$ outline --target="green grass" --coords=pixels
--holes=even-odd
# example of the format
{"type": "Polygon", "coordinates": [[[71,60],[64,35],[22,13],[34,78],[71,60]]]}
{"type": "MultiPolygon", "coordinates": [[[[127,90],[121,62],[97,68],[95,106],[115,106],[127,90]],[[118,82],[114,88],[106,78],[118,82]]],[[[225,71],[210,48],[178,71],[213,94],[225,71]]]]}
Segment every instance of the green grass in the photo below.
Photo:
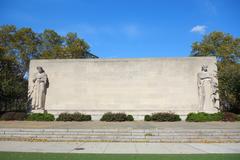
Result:
{"type": "Polygon", "coordinates": [[[240,158],[240,154],[170,154],[158,154],[160,155],[154,154],[124,154],[88,154],[58,153],[30,153],[10,152],[0,152],[0,160],[239,160],[240,158]]]}

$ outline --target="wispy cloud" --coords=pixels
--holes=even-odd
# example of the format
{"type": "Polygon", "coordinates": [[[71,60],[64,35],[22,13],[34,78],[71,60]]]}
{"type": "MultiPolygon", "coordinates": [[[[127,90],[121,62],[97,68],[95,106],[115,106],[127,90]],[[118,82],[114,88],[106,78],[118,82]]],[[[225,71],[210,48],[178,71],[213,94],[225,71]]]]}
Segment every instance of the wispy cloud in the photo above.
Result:
{"type": "Polygon", "coordinates": [[[129,25],[126,25],[122,27],[123,29],[124,34],[125,34],[129,37],[135,37],[139,35],[140,35],[140,30],[138,26],[133,24],[129,25]]]}
{"type": "Polygon", "coordinates": [[[191,32],[195,33],[204,34],[205,34],[207,26],[203,25],[198,25],[194,26],[191,30],[191,32]]]}
{"type": "Polygon", "coordinates": [[[140,29],[138,25],[134,24],[130,24],[112,25],[103,25],[99,26],[88,24],[74,24],[76,25],[66,26],[58,30],[62,35],[66,34],[69,31],[76,32],[80,34],[80,35],[91,36],[97,36],[101,35],[108,36],[124,36],[128,38],[132,38],[136,37],[140,35],[142,31],[140,29]]]}
{"type": "Polygon", "coordinates": [[[82,32],[86,34],[92,35],[97,33],[98,29],[97,31],[97,28],[91,25],[87,24],[80,24],[82,25],[77,25],[73,28],[77,31],[78,31],[82,32]]]}
{"type": "Polygon", "coordinates": [[[217,9],[214,3],[210,0],[206,0],[204,4],[208,12],[215,15],[217,14],[217,9]]]}

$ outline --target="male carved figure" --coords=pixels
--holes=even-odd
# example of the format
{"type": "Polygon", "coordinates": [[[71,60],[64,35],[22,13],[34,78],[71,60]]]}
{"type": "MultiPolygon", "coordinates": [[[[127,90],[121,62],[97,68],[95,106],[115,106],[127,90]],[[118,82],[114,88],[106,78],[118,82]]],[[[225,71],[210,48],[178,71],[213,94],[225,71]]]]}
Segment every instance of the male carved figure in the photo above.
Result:
{"type": "Polygon", "coordinates": [[[200,111],[209,110],[210,110],[215,107],[216,97],[217,93],[216,92],[216,87],[217,85],[214,80],[214,75],[209,73],[208,71],[208,67],[207,65],[203,65],[202,67],[202,71],[197,75],[198,77],[198,91],[200,102],[200,111]]]}
{"type": "Polygon", "coordinates": [[[48,86],[48,79],[47,75],[41,66],[38,66],[37,69],[38,72],[34,75],[33,82],[34,83],[33,86],[32,91],[31,89],[29,97],[30,96],[32,108],[33,110],[38,109],[36,110],[40,109],[44,110],[45,105],[46,93],[48,86]]]}

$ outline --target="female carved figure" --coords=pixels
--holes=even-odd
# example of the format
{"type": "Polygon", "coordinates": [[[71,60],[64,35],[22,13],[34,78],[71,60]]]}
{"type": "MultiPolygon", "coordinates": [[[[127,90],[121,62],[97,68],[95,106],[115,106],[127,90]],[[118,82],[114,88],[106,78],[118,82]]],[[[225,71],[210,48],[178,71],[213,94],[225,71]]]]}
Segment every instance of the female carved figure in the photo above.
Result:
{"type": "Polygon", "coordinates": [[[214,104],[216,100],[216,85],[213,78],[215,77],[212,74],[208,73],[208,67],[207,65],[203,65],[202,67],[202,71],[199,73],[198,74],[198,91],[200,102],[200,111],[208,110],[213,108],[215,107],[214,104]]]}
{"type": "Polygon", "coordinates": [[[37,69],[38,72],[34,75],[33,82],[34,84],[30,94],[31,102],[33,111],[35,109],[42,109],[44,110],[46,94],[46,90],[47,90],[49,84],[48,83],[48,79],[47,75],[43,69],[42,67],[38,66],[37,69]]]}

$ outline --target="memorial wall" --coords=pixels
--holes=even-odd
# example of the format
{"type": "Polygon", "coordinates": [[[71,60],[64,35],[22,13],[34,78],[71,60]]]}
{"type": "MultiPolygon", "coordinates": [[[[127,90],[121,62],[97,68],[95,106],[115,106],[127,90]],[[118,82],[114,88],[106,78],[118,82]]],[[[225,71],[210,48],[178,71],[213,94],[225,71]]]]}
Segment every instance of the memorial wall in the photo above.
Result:
{"type": "Polygon", "coordinates": [[[217,112],[218,104],[217,84],[216,73],[217,69],[215,57],[189,57],[187,58],[151,58],[117,59],[64,59],[42,60],[31,60],[30,64],[29,79],[29,95],[33,112],[40,112],[46,109],[48,113],[57,114],[64,112],[80,112],[92,115],[93,119],[99,119],[103,113],[110,112],[123,112],[133,115],[135,119],[143,119],[144,115],[156,112],[171,112],[179,114],[183,117],[190,112],[207,112],[212,113],[217,112]]]}

